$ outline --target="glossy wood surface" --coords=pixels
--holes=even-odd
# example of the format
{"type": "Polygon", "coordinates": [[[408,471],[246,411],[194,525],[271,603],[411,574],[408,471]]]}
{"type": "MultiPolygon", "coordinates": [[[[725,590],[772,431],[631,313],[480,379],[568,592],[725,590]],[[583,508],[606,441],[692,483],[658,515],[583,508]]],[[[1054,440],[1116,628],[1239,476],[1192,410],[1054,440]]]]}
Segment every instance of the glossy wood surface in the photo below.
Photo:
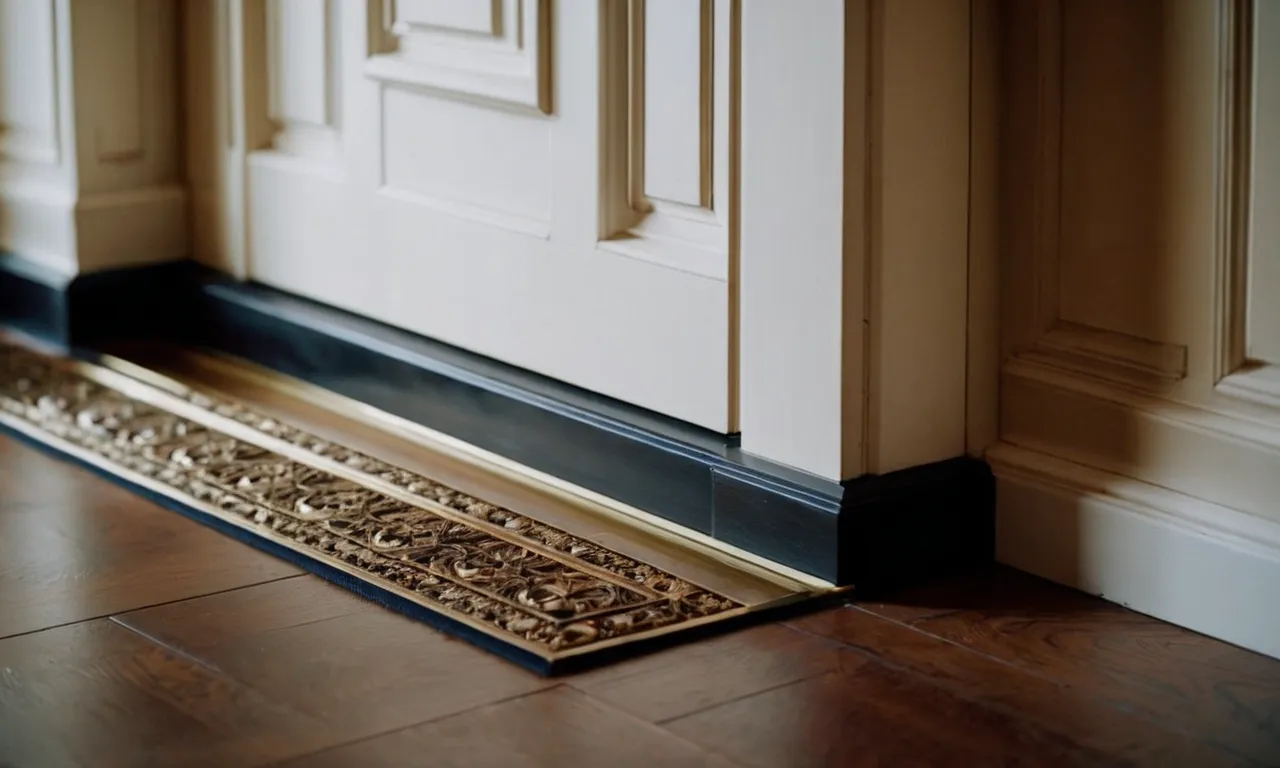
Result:
{"type": "Polygon", "coordinates": [[[0,636],[8,636],[104,616],[146,606],[260,583],[302,573],[299,569],[244,546],[177,515],[139,501],[136,497],[88,472],[76,470],[6,437],[0,446],[0,636]]]}
{"type": "Polygon", "coordinates": [[[892,602],[846,606],[665,651],[573,677],[546,680],[322,582],[9,438],[0,436],[0,766],[268,765],[741,766],[976,765],[1280,765],[1280,663],[1008,570],[994,569],[897,596],[892,602]]]}

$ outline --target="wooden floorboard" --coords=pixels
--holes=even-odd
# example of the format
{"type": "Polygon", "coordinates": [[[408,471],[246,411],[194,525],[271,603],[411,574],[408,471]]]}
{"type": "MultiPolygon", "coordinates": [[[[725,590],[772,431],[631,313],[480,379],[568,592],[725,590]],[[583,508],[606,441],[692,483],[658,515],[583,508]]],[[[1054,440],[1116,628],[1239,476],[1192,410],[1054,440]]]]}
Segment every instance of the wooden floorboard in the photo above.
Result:
{"type": "Polygon", "coordinates": [[[613,706],[653,722],[670,720],[773,688],[821,675],[840,668],[840,645],[779,625],[766,625],[599,669],[570,679],[569,684],[613,706]]]}
{"type": "Polygon", "coordinates": [[[849,654],[842,670],[745,698],[668,723],[667,729],[744,765],[762,768],[777,766],[939,765],[958,766],[1020,764],[1039,765],[1105,765],[1114,763],[1074,741],[1043,730],[1024,720],[962,699],[907,673],[849,654]]]}
{"type": "Polygon", "coordinates": [[[134,496],[83,469],[65,463],[0,434],[0,638],[152,605],[246,586],[302,573],[296,567],[268,556],[134,496]]]}
{"type": "Polygon", "coordinates": [[[378,738],[302,758],[286,765],[331,768],[425,765],[444,767],[502,766],[506,768],[565,766],[609,766],[619,768],[732,768],[732,763],[667,731],[620,712],[567,686],[560,687],[490,705],[378,738]]]}
{"type": "Polygon", "coordinates": [[[117,618],[122,624],[240,680],[250,681],[256,690],[324,723],[326,731],[339,742],[358,740],[552,686],[551,682],[506,661],[309,576],[124,614],[117,618]]]}
{"type": "Polygon", "coordinates": [[[1240,755],[1276,755],[1274,764],[1280,765],[1280,662],[1008,569],[997,569],[953,584],[916,590],[889,607],[869,606],[869,610],[891,617],[915,612],[905,623],[920,633],[961,646],[1039,678],[1061,684],[1178,732],[1240,755]],[[966,590],[966,583],[982,585],[966,590]]]}
{"type": "Polygon", "coordinates": [[[287,757],[305,748],[318,749],[330,744],[323,722],[260,693],[252,685],[148,640],[109,620],[97,620],[0,640],[0,766],[253,765],[287,757]]]}
{"type": "Polygon", "coordinates": [[[0,635],[0,760],[0,766],[271,765],[731,766],[986,765],[1280,765],[1280,663],[1092,598],[998,567],[896,595],[892,601],[831,609],[786,623],[756,627],[560,680],[541,679],[490,654],[376,606],[9,439],[0,438],[0,635]]]}
{"type": "Polygon", "coordinates": [[[993,708],[1070,740],[1094,753],[1118,758],[1130,764],[1169,766],[1236,765],[1243,757],[1229,749],[1219,748],[1179,733],[1103,698],[1064,682],[1042,678],[968,648],[933,637],[851,606],[845,610],[829,611],[795,622],[798,628],[847,643],[854,653],[913,675],[975,705],[993,708]]]}

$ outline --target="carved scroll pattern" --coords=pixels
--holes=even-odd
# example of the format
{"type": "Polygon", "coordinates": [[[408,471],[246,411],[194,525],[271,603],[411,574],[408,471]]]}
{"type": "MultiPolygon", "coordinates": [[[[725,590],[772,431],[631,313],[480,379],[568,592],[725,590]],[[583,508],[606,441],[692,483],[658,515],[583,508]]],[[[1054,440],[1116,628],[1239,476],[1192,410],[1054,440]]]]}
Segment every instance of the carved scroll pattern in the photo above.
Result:
{"type": "Polygon", "coordinates": [[[322,562],[336,561],[368,582],[409,595],[415,602],[554,652],[668,626],[738,608],[739,604],[649,565],[431,480],[321,439],[238,405],[191,392],[188,402],[300,449],[296,458],[223,433],[100,384],[53,359],[0,344],[0,420],[21,422],[28,430],[96,456],[110,466],[171,490],[170,494],[221,519],[322,562]],[[408,492],[423,502],[415,505],[307,463],[307,455],[336,462],[408,492]],[[439,505],[455,514],[440,513],[431,506],[439,505]]]}

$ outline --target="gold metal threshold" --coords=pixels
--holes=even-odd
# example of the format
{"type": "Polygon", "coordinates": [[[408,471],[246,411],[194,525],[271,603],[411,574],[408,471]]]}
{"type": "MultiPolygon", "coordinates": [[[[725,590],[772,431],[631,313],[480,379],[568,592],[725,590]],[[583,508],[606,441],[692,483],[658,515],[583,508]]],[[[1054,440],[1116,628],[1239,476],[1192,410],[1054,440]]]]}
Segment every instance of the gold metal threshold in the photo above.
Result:
{"type": "Polygon", "coordinates": [[[777,566],[583,489],[332,393],[235,362],[178,350],[153,350],[92,364],[56,357],[0,338],[0,424],[172,503],[225,530],[284,555],[375,599],[458,631],[547,672],[566,661],[754,614],[832,592],[832,585],[777,566]]]}

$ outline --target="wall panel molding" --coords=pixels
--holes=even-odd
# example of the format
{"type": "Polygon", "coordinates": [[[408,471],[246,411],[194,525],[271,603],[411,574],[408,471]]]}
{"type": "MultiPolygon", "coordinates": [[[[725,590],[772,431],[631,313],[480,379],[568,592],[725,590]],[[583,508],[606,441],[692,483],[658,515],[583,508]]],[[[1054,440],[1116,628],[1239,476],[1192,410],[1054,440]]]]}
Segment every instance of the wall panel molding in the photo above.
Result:
{"type": "Polygon", "coordinates": [[[1036,360],[1019,358],[1006,366],[1002,384],[1002,440],[1207,500],[1280,523],[1274,500],[1280,493],[1280,420],[1253,419],[1245,412],[1229,413],[1176,402],[1127,386],[1084,376],[1036,360]]]}
{"type": "Polygon", "coordinates": [[[109,92],[100,94],[101,101],[93,111],[94,127],[93,134],[95,155],[102,163],[128,163],[142,159],[146,150],[144,125],[145,121],[143,50],[144,46],[155,48],[155,43],[146,33],[143,0],[119,0],[118,4],[107,13],[95,13],[93,18],[80,19],[85,9],[78,9],[76,21],[94,26],[93,49],[81,51],[79,55],[92,55],[98,89],[108,84],[109,92]]]}
{"type": "Polygon", "coordinates": [[[58,81],[57,30],[55,23],[55,0],[0,0],[0,160],[42,164],[57,164],[60,158],[58,115],[59,85],[58,81]]]}
{"type": "Polygon", "coordinates": [[[1141,388],[1156,389],[1185,379],[1187,371],[1187,347],[1142,339],[1128,334],[1118,333],[1072,322],[1059,320],[1039,337],[1031,349],[1020,356],[1026,359],[1032,359],[1088,375],[1141,388]]]}
{"type": "Polygon", "coordinates": [[[1221,178],[1217,200],[1218,234],[1214,259],[1217,296],[1215,306],[1215,383],[1238,369],[1246,361],[1247,286],[1252,128],[1253,54],[1253,4],[1251,0],[1223,0],[1220,4],[1220,40],[1222,63],[1219,69],[1218,142],[1217,152],[1221,178]]]}
{"type": "Polygon", "coordinates": [[[1243,30],[1240,35],[1251,47],[1248,64],[1252,65],[1250,111],[1252,134],[1248,148],[1250,191],[1249,209],[1258,213],[1247,217],[1249,265],[1245,341],[1245,354],[1251,360],[1280,365],[1280,305],[1275,301],[1280,292],[1280,152],[1274,137],[1280,132],[1280,9],[1273,2],[1254,2],[1250,13],[1241,9],[1237,14],[1252,22],[1251,29],[1243,30]]]}
{"type": "Polygon", "coordinates": [[[77,147],[76,178],[80,192],[85,195],[104,194],[173,183],[182,176],[179,110],[180,94],[178,55],[179,6],[165,0],[127,0],[104,3],[70,3],[71,19],[75,134],[77,147]]]}
{"type": "Polygon", "coordinates": [[[1000,400],[1000,442],[986,454],[998,479],[997,559],[1203,632],[1275,654],[1278,627],[1264,607],[1280,597],[1256,589],[1280,581],[1280,369],[1253,350],[1251,301],[1263,284],[1271,307],[1280,282],[1267,283],[1256,244],[1259,209],[1261,129],[1257,13],[1264,5],[1248,0],[1201,2],[1044,0],[1006,4],[1006,107],[1004,121],[1005,331],[1000,400]]]}
{"type": "Polygon", "coordinates": [[[1280,284],[1280,248],[1275,243],[1275,213],[1280,202],[1280,155],[1270,139],[1280,120],[1280,61],[1273,49],[1280,38],[1280,15],[1267,4],[1257,4],[1251,0],[1223,0],[1221,7],[1220,115],[1218,157],[1221,179],[1218,203],[1219,238],[1215,262],[1216,285],[1216,393],[1271,408],[1280,408],[1280,354],[1276,353],[1280,331],[1280,313],[1275,311],[1275,288],[1280,284]]]}
{"type": "MultiPolygon", "coordinates": [[[[1023,134],[1022,151],[1033,169],[1022,189],[1012,194],[1025,194],[1028,200],[1029,232],[1014,242],[1014,249],[1030,248],[1023,270],[1012,279],[1026,288],[1012,291],[1011,301],[1015,306],[1009,335],[1013,354],[1089,376],[1152,391],[1163,391],[1187,377],[1187,345],[1157,340],[1067,317],[1063,310],[1063,207],[1065,98],[1066,29],[1064,0],[1042,0],[1017,11],[1033,15],[1030,25],[1034,32],[1030,42],[1034,47],[1032,72],[1021,76],[1019,98],[1029,102],[1028,115],[1012,127],[1023,134]]],[[[1133,258],[1139,254],[1121,253],[1120,258],[1133,258]]]]}
{"type": "Polygon", "coordinates": [[[178,75],[178,6],[167,0],[119,0],[115,2],[77,2],[73,0],[0,0],[0,160],[14,161],[0,163],[0,248],[68,275],[140,263],[181,259],[188,254],[186,192],[181,180],[178,75]]]}
{"type": "Polygon", "coordinates": [[[391,0],[368,0],[369,57],[364,67],[365,75],[388,84],[420,88],[471,101],[546,114],[552,114],[551,44],[551,0],[391,0]]]}

